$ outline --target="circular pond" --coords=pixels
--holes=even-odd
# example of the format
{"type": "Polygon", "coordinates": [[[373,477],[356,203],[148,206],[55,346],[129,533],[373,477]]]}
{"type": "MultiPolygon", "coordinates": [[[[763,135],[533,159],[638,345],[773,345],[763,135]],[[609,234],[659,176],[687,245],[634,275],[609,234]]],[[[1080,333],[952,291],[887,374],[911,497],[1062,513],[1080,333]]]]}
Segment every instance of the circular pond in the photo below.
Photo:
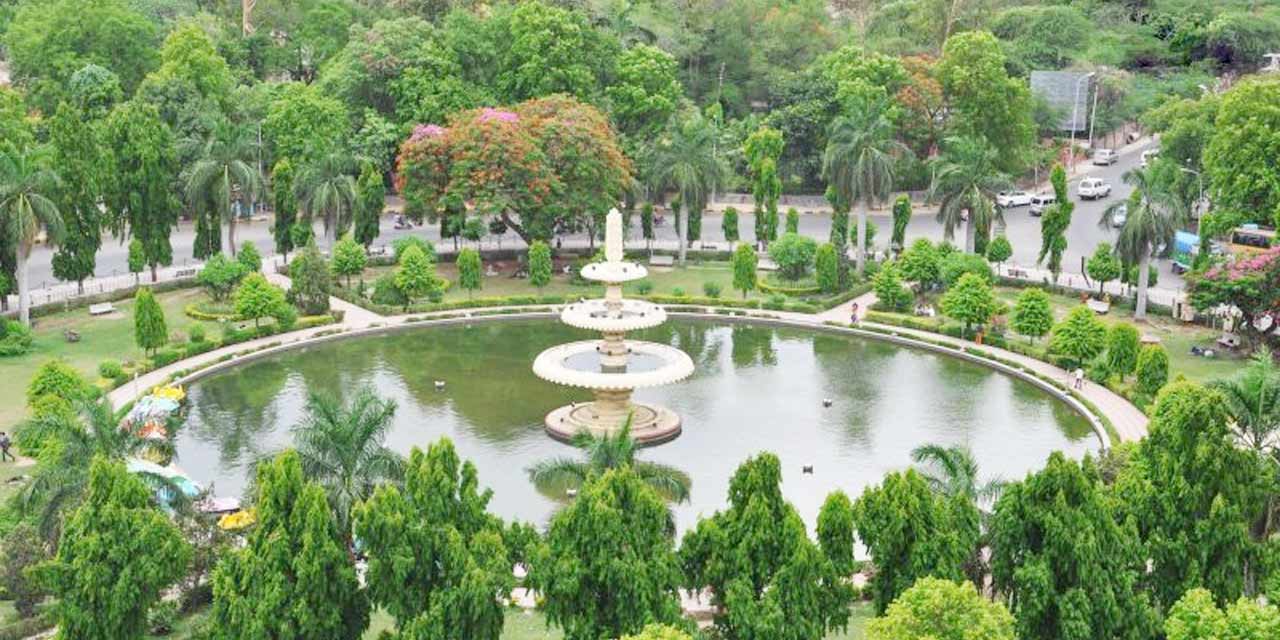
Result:
{"type": "MultiPolygon", "coordinates": [[[[637,391],[636,400],[668,406],[683,416],[684,432],[677,440],[640,452],[643,458],[680,467],[692,480],[691,502],[674,507],[681,529],[724,505],[730,475],[740,462],[759,451],[772,451],[781,458],[785,493],[811,525],[827,492],[839,487],[854,497],[889,471],[911,465],[910,450],[924,442],[970,446],[985,475],[1014,479],[1040,466],[1052,450],[1078,455],[1100,446],[1086,419],[1033,385],[958,359],[851,336],[768,326],[675,320],[632,337],[675,346],[689,354],[698,368],[689,380],[669,387],[637,391]]],[[[435,327],[325,343],[248,363],[191,384],[189,417],[177,438],[178,465],[220,495],[240,495],[253,459],[290,445],[290,428],[301,421],[308,391],[345,398],[365,384],[399,404],[387,445],[403,453],[448,435],[464,457],[476,463],[482,485],[495,489],[491,509],[500,516],[542,523],[557,504],[530,485],[524,468],[545,458],[576,454],[573,448],[547,437],[541,424],[548,409],[591,397],[588,392],[562,388],[534,377],[529,365],[547,347],[592,336],[552,321],[509,321],[435,327]],[[447,381],[445,389],[436,390],[435,380],[447,381]]]]}

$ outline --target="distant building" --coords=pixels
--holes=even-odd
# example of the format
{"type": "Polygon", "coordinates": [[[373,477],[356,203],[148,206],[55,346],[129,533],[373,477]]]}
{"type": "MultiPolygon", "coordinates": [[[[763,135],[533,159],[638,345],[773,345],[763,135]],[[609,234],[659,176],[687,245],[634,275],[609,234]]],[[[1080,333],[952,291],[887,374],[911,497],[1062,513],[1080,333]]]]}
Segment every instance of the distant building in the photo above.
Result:
{"type": "Polygon", "coordinates": [[[1081,80],[1088,73],[1081,71],[1032,71],[1030,75],[1030,87],[1032,95],[1043,99],[1060,115],[1059,130],[1080,133],[1087,130],[1092,87],[1097,77],[1081,80]],[[1076,119],[1073,123],[1073,112],[1076,119]]]}

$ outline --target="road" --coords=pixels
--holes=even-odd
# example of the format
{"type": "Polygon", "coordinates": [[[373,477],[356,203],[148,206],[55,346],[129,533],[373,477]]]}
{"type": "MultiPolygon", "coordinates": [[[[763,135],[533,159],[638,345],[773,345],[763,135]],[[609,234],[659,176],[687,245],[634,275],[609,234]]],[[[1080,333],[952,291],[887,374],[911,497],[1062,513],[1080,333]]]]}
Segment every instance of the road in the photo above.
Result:
{"type": "MultiPolygon", "coordinates": [[[[1139,164],[1141,151],[1155,144],[1149,141],[1128,147],[1114,166],[1094,167],[1083,162],[1079,166],[1080,174],[1072,178],[1069,188],[1077,205],[1068,232],[1068,249],[1064,258],[1064,273],[1082,273],[1082,258],[1087,259],[1099,241],[1114,242],[1115,229],[1099,229],[1098,222],[1103,210],[1111,203],[1127,197],[1130,190],[1122,181],[1123,173],[1139,164]],[[1097,201],[1080,201],[1075,196],[1075,184],[1084,176],[1099,176],[1114,186],[1112,197],[1097,201]]],[[[1012,263],[1024,266],[1034,266],[1040,244],[1040,219],[1030,215],[1027,206],[1006,211],[1004,231],[1014,248],[1012,263]]],[[[108,237],[97,255],[96,277],[103,278],[127,273],[127,244],[108,237]]],[[[270,221],[241,222],[237,227],[237,243],[252,241],[265,256],[274,255],[270,221]]],[[[34,249],[30,264],[32,288],[40,289],[56,284],[51,267],[52,250],[42,246],[34,249]]],[[[943,239],[943,227],[936,221],[931,210],[919,209],[907,228],[907,243],[921,236],[936,241],[943,239]]],[[[194,262],[191,256],[195,229],[191,223],[182,223],[172,237],[176,265],[194,262]]],[[[439,243],[438,225],[425,225],[409,230],[395,230],[389,219],[384,219],[378,243],[389,243],[402,235],[415,234],[439,243]]],[[[822,212],[801,215],[800,233],[822,240],[828,236],[831,216],[822,212]]],[[[717,211],[710,211],[703,216],[703,241],[722,243],[721,214],[717,211]]],[[[873,212],[871,219],[878,228],[877,246],[885,247],[892,224],[888,209],[873,212]]],[[[1168,261],[1160,261],[1159,285],[1163,288],[1180,289],[1183,281],[1171,272],[1168,261]]],[[[659,242],[674,243],[677,234],[672,223],[668,222],[655,230],[659,242]]],[[[742,237],[753,237],[753,215],[747,210],[742,212],[739,223],[742,237]]],[[[578,246],[587,242],[586,234],[564,236],[565,245],[578,246]]],[[[504,247],[524,246],[514,234],[509,233],[501,240],[504,247]]],[[[640,243],[638,229],[632,229],[630,243],[640,243]]],[[[956,243],[963,242],[963,229],[956,229],[956,243]]],[[[317,224],[317,237],[322,233],[317,224]]]]}

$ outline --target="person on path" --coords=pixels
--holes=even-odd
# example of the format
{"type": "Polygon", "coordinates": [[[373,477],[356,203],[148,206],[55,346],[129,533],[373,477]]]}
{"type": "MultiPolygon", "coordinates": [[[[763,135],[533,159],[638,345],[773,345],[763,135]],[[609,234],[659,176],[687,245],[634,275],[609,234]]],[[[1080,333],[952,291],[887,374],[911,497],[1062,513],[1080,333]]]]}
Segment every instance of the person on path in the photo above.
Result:
{"type": "Polygon", "coordinates": [[[853,302],[851,308],[851,324],[857,324],[859,321],[859,306],[857,302],[853,302]]]}
{"type": "Polygon", "coordinates": [[[1082,389],[1084,374],[1084,370],[1079,367],[1073,372],[1074,380],[1074,388],[1078,390],[1082,389]]]}
{"type": "Polygon", "coordinates": [[[6,458],[10,461],[16,461],[16,458],[10,451],[12,443],[10,438],[6,432],[0,432],[0,462],[4,462],[6,458]]]}

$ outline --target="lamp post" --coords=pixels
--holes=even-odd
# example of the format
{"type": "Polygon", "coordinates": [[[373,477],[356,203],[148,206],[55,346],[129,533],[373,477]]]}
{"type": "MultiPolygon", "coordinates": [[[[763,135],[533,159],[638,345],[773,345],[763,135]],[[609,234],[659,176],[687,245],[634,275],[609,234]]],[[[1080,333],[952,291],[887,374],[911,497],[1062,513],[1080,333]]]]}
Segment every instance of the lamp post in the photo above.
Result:
{"type": "Polygon", "coordinates": [[[1071,168],[1074,172],[1076,162],[1075,158],[1076,156],[1074,146],[1075,135],[1078,127],[1079,95],[1081,84],[1097,74],[1094,72],[1090,72],[1079,77],[1076,82],[1074,91],[1072,117],[1071,122],[1071,134],[1069,148],[1071,163],[1071,168]]]}

